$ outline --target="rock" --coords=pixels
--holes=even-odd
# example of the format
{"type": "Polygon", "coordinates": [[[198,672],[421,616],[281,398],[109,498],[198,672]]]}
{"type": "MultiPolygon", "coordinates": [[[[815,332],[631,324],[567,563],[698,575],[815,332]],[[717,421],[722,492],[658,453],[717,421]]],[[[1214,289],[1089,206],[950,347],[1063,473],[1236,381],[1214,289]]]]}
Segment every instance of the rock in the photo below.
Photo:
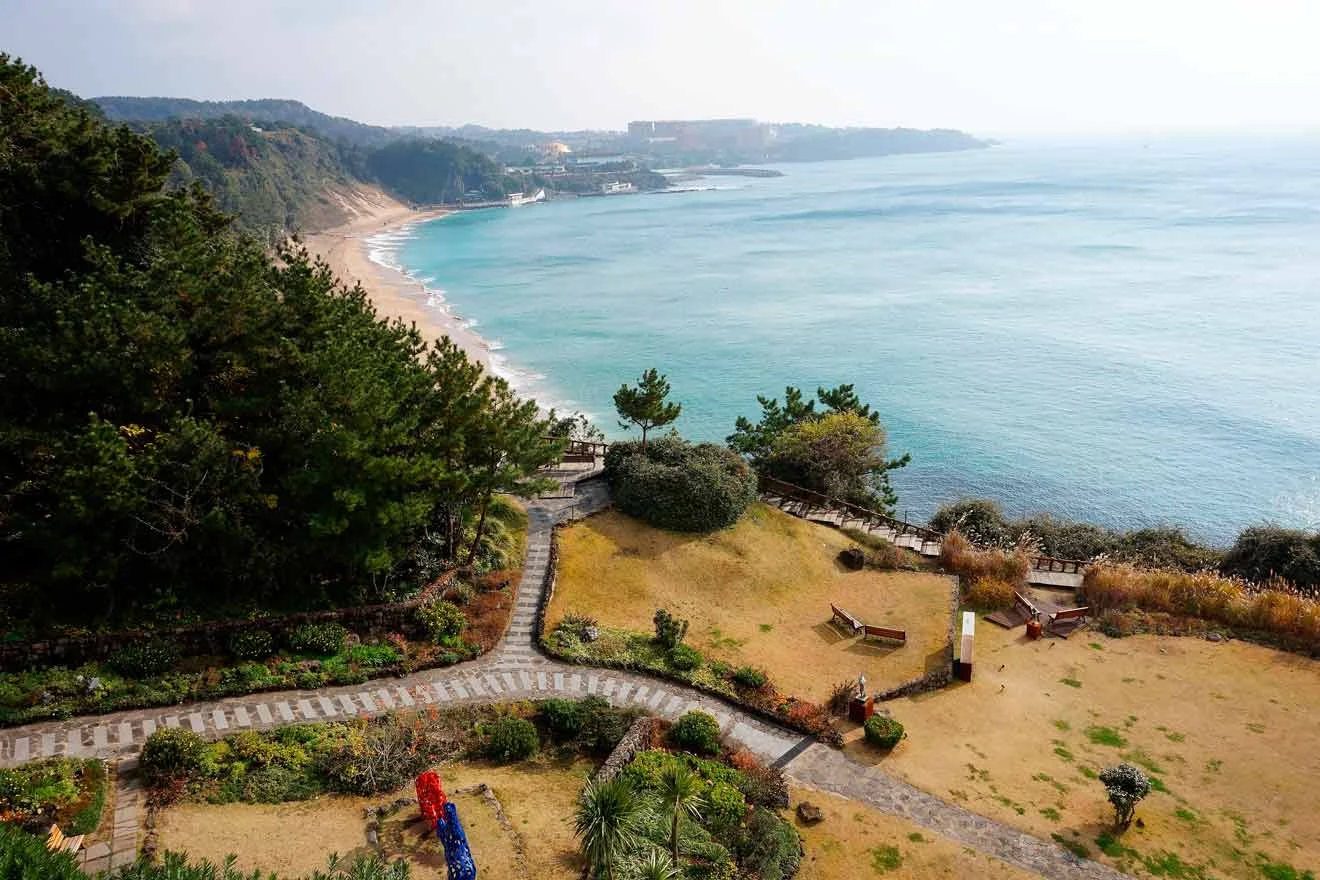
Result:
{"type": "Polygon", "coordinates": [[[1224,641],[1224,636],[1218,632],[1209,632],[1206,637],[1208,641],[1216,643],[1224,641]]]}
{"type": "Polygon", "coordinates": [[[597,626],[588,626],[583,629],[582,637],[584,642],[595,642],[599,637],[599,630],[597,626]]]}
{"type": "Polygon", "coordinates": [[[345,636],[345,645],[349,647],[357,646],[361,644],[361,638],[356,633],[348,632],[345,636]]]}
{"type": "Polygon", "coordinates": [[[817,806],[807,801],[803,801],[797,806],[796,811],[797,818],[803,823],[809,825],[813,825],[818,823],[824,819],[822,810],[817,806]]]}
{"type": "Polygon", "coordinates": [[[379,847],[379,839],[378,832],[374,829],[369,829],[366,833],[366,838],[368,845],[375,847],[379,847]]]}
{"type": "Polygon", "coordinates": [[[850,547],[840,552],[838,557],[841,564],[845,567],[851,570],[859,570],[863,568],[865,563],[865,554],[859,547],[850,547]]]}
{"type": "Polygon", "coordinates": [[[88,694],[94,694],[101,689],[103,686],[102,680],[98,677],[91,677],[86,684],[86,690],[88,694]]]}

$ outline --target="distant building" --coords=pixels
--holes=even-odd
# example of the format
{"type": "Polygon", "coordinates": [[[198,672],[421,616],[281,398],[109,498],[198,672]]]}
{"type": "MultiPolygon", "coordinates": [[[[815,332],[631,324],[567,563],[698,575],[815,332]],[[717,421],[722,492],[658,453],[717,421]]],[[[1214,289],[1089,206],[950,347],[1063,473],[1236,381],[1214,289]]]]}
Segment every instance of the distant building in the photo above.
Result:
{"type": "Polygon", "coordinates": [[[726,118],[728,119],[632,121],[628,126],[628,134],[631,139],[652,144],[672,143],[682,149],[723,148],[756,149],[767,146],[774,137],[773,127],[749,118],[726,118]]]}
{"type": "Polygon", "coordinates": [[[540,147],[541,154],[547,157],[562,157],[572,153],[573,151],[569,146],[561,142],[551,142],[540,147]]]}
{"type": "Polygon", "coordinates": [[[602,184],[601,189],[602,193],[607,195],[612,194],[628,193],[634,191],[634,186],[631,182],[619,181],[614,181],[608,183],[602,184]]]}

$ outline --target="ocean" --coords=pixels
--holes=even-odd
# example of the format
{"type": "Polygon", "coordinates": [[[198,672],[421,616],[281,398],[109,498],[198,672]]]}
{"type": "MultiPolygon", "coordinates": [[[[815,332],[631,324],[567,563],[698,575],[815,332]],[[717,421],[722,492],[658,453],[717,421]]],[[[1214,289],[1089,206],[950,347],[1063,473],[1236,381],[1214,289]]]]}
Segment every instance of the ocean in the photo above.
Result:
{"type": "Polygon", "coordinates": [[[667,374],[684,412],[675,427],[693,439],[721,441],[738,415],[757,416],[756,395],[849,382],[883,414],[891,454],[911,453],[911,465],[895,475],[900,514],[923,520],[941,503],[967,495],[994,497],[1012,514],[1042,511],[1117,527],[1175,523],[1201,539],[1226,545],[1242,527],[1263,521],[1320,528],[1320,142],[1296,139],[1004,144],[987,150],[780,166],[781,178],[710,177],[704,191],[591,198],[452,215],[373,242],[373,254],[426,282],[436,307],[454,310],[497,350],[497,370],[543,404],[586,411],[613,437],[624,436],[613,413],[612,392],[652,365],[667,374]]]}

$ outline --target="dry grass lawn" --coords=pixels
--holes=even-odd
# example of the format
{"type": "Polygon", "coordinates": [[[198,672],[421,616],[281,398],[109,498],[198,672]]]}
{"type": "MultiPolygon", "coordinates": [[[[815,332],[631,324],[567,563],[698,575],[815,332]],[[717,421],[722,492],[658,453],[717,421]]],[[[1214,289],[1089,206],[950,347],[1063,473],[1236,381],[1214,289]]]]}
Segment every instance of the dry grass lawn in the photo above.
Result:
{"type": "Polygon", "coordinates": [[[660,606],[691,622],[687,642],[710,657],[738,665],[748,664],[765,668],[780,691],[816,701],[825,700],[833,684],[865,672],[869,685],[880,690],[923,674],[943,646],[950,616],[951,586],[946,577],[927,573],[847,571],[836,562],[837,553],[853,543],[834,529],[801,520],[762,504],[755,504],[734,528],[702,537],[660,531],[615,511],[598,515],[565,529],[561,535],[559,577],[546,623],[551,627],[569,610],[589,613],[605,625],[650,632],[654,611],[660,606]],[[831,601],[871,624],[907,630],[908,640],[905,646],[847,637],[829,621],[831,601]]]}
{"type": "Polygon", "coordinates": [[[1112,639],[1085,630],[1066,640],[1025,641],[1022,627],[1009,633],[984,621],[977,629],[977,665],[974,683],[887,704],[910,736],[883,760],[851,731],[847,748],[856,759],[876,764],[926,790],[1044,838],[1056,834],[1102,858],[1097,840],[1113,818],[1101,784],[1089,774],[1124,760],[1144,766],[1162,785],[1137,808],[1144,827],[1132,826],[1110,850],[1108,860],[1130,872],[1156,876],[1261,878],[1261,857],[1302,870],[1320,867],[1320,738],[1320,662],[1240,642],[1214,643],[1197,639],[1148,636],[1112,639]]]}
{"type": "MultiPolygon", "coordinates": [[[[570,823],[578,793],[596,764],[583,760],[568,762],[545,759],[513,766],[460,763],[437,766],[447,792],[486,782],[498,797],[519,840],[499,825],[491,808],[478,793],[453,797],[482,877],[523,877],[532,880],[577,880],[583,871],[570,823]]],[[[306,802],[277,805],[181,805],[162,812],[158,823],[161,847],[220,863],[232,852],[240,869],[273,871],[283,876],[301,876],[324,867],[331,852],[349,856],[367,852],[364,808],[414,794],[410,788],[369,798],[327,796],[306,802]]],[[[388,857],[406,856],[418,877],[444,876],[444,851],[413,808],[406,807],[382,823],[379,841],[388,857]]]]}
{"type": "Polygon", "coordinates": [[[884,876],[909,880],[933,880],[937,878],[982,878],[986,880],[1027,880],[1035,875],[924,830],[914,824],[836,795],[796,786],[790,790],[792,810],[804,799],[822,808],[824,819],[811,827],[795,821],[803,840],[804,856],[797,878],[801,880],[870,880],[884,876]]]}

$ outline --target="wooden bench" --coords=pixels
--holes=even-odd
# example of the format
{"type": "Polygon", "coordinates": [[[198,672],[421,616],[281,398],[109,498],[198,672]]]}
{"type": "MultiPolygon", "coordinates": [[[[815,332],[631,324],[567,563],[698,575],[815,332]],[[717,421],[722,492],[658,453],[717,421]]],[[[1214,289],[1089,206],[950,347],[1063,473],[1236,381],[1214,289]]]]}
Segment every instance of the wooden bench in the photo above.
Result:
{"type": "Polygon", "coordinates": [[[845,627],[854,635],[860,632],[864,629],[864,624],[855,616],[831,603],[832,615],[833,621],[845,627]]]}
{"type": "Polygon", "coordinates": [[[906,644],[906,631],[870,625],[864,625],[863,629],[864,633],[863,638],[872,637],[891,640],[906,644]]]}
{"type": "Polygon", "coordinates": [[[1065,638],[1075,630],[1085,623],[1089,610],[1089,606],[1081,606],[1076,608],[1061,610],[1049,616],[1048,629],[1051,634],[1065,638]]]}
{"type": "Polygon", "coordinates": [[[81,848],[85,835],[78,835],[70,838],[64,834],[58,825],[52,825],[45,843],[49,851],[77,853],[81,848]]]}

